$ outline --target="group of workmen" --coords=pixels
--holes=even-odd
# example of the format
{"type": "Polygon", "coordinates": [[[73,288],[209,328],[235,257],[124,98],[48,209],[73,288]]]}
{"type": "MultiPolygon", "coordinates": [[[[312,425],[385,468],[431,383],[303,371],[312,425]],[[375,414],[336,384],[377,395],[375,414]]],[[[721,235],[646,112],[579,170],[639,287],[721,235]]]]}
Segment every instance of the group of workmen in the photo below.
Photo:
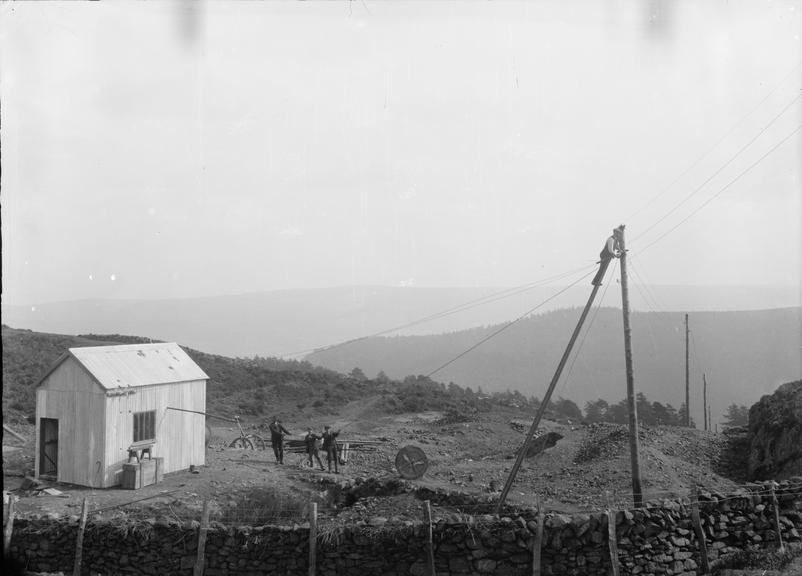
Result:
{"type": "MultiPolygon", "coordinates": [[[[317,462],[321,471],[326,471],[318,454],[321,447],[326,453],[328,472],[332,472],[332,461],[334,465],[334,473],[339,474],[338,464],[339,457],[336,439],[340,432],[332,430],[330,426],[326,425],[323,432],[319,434],[314,433],[310,426],[304,437],[305,448],[309,466],[313,467],[313,457],[317,462]]],[[[271,436],[271,442],[277,463],[283,464],[284,452],[284,437],[291,434],[278,419],[274,418],[269,425],[271,436]]]]}

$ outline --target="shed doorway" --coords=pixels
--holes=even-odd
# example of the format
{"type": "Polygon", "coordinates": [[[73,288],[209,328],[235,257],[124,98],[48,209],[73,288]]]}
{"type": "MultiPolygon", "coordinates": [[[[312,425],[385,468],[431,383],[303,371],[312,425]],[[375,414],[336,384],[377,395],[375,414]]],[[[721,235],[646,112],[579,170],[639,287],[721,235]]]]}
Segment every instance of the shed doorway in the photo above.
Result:
{"type": "Polygon", "coordinates": [[[40,448],[39,471],[39,476],[50,476],[57,477],[58,471],[57,463],[58,461],[58,419],[48,418],[40,418],[40,448]]]}

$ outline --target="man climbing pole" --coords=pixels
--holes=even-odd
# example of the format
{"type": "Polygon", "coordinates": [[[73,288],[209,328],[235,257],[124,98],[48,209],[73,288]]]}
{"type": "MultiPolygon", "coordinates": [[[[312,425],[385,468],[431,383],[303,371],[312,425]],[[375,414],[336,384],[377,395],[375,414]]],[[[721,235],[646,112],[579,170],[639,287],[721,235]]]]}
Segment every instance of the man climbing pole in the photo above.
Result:
{"type": "Polygon", "coordinates": [[[599,269],[592,281],[592,285],[601,285],[602,281],[610,262],[614,258],[620,258],[621,254],[620,246],[618,237],[619,229],[613,229],[613,235],[608,238],[600,254],[599,269]]]}

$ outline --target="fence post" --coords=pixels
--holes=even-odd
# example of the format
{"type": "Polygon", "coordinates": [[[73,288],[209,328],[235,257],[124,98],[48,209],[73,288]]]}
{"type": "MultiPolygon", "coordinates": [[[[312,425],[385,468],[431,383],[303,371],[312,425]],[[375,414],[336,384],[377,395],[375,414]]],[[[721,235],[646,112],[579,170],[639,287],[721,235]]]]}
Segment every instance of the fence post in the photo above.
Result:
{"type": "Polygon", "coordinates": [[[544,528],[544,513],[540,496],[537,494],[537,507],[538,511],[537,516],[537,528],[533,548],[533,576],[541,576],[541,557],[544,528]]]}
{"type": "Polygon", "coordinates": [[[611,505],[611,501],[609,491],[605,493],[607,504],[608,532],[608,544],[613,576],[619,576],[619,561],[617,545],[616,526],[616,514],[611,505]]]}
{"type": "Polygon", "coordinates": [[[6,523],[4,527],[4,556],[6,557],[10,556],[10,548],[12,536],[15,511],[15,495],[8,493],[9,499],[6,523]]]}
{"type": "Polygon", "coordinates": [[[197,557],[193,572],[193,576],[203,576],[205,567],[205,547],[208,529],[209,517],[209,500],[204,500],[198,543],[197,557]]]}
{"type": "Polygon", "coordinates": [[[434,558],[433,539],[432,516],[431,511],[430,500],[425,500],[425,506],[427,514],[428,528],[428,535],[427,544],[430,573],[431,576],[436,576],[435,562],[434,558]]]}
{"type": "Polygon", "coordinates": [[[709,574],[710,570],[706,544],[706,540],[704,532],[701,525],[698,501],[698,487],[694,484],[691,494],[691,512],[694,529],[698,542],[702,570],[702,574],[709,574]]]}
{"type": "Polygon", "coordinates": [[[782,535],[782,527],[780,523],[779,514],[779,505],[778,500],[776,496],[775,487],[773,483],[770,489],[770,493],[773,507],[774,511],[774,517],[777,534],[778,538],[779,546],[779,552],[783,554],[785,550],[782,535]]]}
{"type": "Polygon", "coordinates": [[[315,576],[316,568],[316,550],[317,528],[317,503],[313,501],[310,519],[309,548],[309,568],[308,572],[309,576],[315,576]]]}
{"type": "Polygon", "coordinates": [[[80,576],[81,572],[82,554],[83,541],[88,512],[87,498],[83,499],[82,509],[76,540],[76,545],[74,562],[73,575],[76,576],[80,576]]]}

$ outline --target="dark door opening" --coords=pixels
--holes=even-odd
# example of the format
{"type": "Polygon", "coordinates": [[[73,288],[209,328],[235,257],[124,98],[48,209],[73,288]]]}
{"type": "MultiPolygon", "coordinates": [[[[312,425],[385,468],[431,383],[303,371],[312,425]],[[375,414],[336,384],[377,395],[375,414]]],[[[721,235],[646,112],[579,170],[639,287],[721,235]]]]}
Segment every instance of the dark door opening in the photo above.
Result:
{"type": "Polygon", "coordinates": [[[46,418],[40,418],[40,446],[39,475],[51,476],[56,477],[58,472],[57,464],[58,460],[58,419],[46,418]]]}

